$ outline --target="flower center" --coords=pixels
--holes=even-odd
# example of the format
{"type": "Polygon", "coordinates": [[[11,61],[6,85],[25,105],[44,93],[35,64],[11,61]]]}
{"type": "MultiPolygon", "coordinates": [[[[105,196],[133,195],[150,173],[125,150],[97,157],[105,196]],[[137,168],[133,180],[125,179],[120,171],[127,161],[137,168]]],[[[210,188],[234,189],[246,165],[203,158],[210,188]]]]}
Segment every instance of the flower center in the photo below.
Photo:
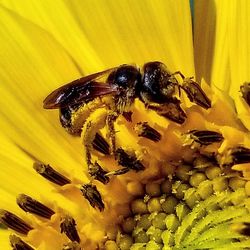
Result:
{"type": "Polygon", "coordinates": [[[144,194],[134,199],[130,204],[131,210],[131,214],[121,222],[118,231],[114,234],[107,234],[108,239],[105,244],[105,249],[110,250],[119,249],[124,250],[131,249],[135,250],[150,249],[216,249],[222,247],[225,249],[245,249],[249,243],[249,223],[244,223],[244,218],[249,218],[249,204],[246,203],[247,197],[245,190],[246,181],[240,175],[234,171],[228,173],[228,169],[224,169],[220,167],[215,163],[214,158],[210,158],[199,154],[193,161],[188,163],[180,162],[174,164],[174,175],[164,175],[158,180],[148,183],[143,186],[144,194]]]}

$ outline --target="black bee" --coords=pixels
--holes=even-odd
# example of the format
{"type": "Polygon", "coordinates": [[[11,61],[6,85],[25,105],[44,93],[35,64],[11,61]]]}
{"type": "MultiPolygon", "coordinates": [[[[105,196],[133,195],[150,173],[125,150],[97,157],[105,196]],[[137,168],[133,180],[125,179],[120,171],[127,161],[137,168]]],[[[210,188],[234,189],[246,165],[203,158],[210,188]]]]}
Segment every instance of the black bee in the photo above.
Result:
{"type": "MultiPolygon", "coordinates": [[[[106,108],[107,114],[104,118],[109,131],[109,136],[111,139],[111,153],[116,155],[114,123],[118,116],[122,115],[129,121],[131,121],[131,107],[137,97],[144,103],[146,108],[154,110],[160,115],[179,124],[185,123],[186,115],[181,106],[180,100],[175,96],[176,88],[184,90],[191,102],[193,102],[206,109],[211,108],[211,102],[199,85],[190,78],[186,78],[179,72],[171,73],[162,62],[148,62],[143,67],[141,72],[137,67],[130,65],[123,65],[84,77],[74,81],[57,89],[44,99],[44,109],[60,109],[60,120],[63,127],[70,133],[77,136],[81,135],[82,129],[88,118],[91,114],[101,108],[106,108]],[[180,85],[175,76],[179,74],[182,78],[184,82],[180,85]]],[[[104,139],[97,135],[87,136],[84,144],[87,149],[88,162],[90,165],[89,153],[92,148],[102,148],[102,145],[106,145],[103,152],[109,153],[109,149],[104,139]]],[[[88,121],[86,127],[88,128],[85,133],[88,133],[91,127],[96,125],[92,121],[88,121]]],[[[96,133],[98,132],[100,126],[95,126],[98,127],[96,133]]]]}

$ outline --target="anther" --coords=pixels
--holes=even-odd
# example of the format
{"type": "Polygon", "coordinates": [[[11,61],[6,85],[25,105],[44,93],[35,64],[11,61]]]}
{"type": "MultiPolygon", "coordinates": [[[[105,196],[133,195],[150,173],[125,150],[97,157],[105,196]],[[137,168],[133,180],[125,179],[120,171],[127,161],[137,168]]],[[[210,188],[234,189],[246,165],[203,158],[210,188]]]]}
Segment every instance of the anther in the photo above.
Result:
{"type": "Polygon", "coordinates": [[[202,145],[209,145],[213,143],[220,142],[224,139],[222,135],[219,133],[214,131],[204,130],[192,130],[187,133],[187,135],[193,140],[198,143],[202,145]]]}
{"type": "Polygon", "coordinates": [[[61,231],[61,233],[65,233],[70,240],[74,242],[75,241],[79,243],[80,243],[80,238],[77,231],[76,227],[76,223],[74,219],[71,216],[67,215],[64,217],[63,217],[60,225],[61,231]]]}
{"type": "Polygon", "coordinates": [[[34,248],[33,248],[25,242],[20,238],[14,235],[10,235],[9,238],[11,246],[13,250],[34,250],[34,248]]]}
{"type": "Polygon", "coordinates": [[[106,175],[108,172],[102,169],[102,168],[96,161],[95,164],[90,164],[88,168],[88,172],[90,175],[90,176],[99,181],[103,183],[103,184],[107,184],[109,181],[109,177],[106,175]]]}
{"type": "Polygon", "coordinates": [[[121,175],[122,175],[126,173],[131,169],[125,167],[117,170],[116,170],[108,172],[105,176],[121,175]]]}
{"type": "Polygon", "coordinates": [[[242,96],[248,105],[250,106],[250,84],[249,82],[245,82],[240,88],[240,90],[242,94],[242,96]]]}
{"type": "Polygon", "coordinates": [[[50,181],[60,186],[63,186],[67,184],[70,184],[71,182],[68,178],[64,176],[55,170],[49,165],[44,164],[40,162],[34,162],[33,167],[36,171],[38,173],[45,178],[50,181]]]}
{"type": "Polygon", "coordinates": [[[240,146],[233,148],[229,148],[222,156],[218,156],[220,162],[222,166],[228,166],[230,167],[234,165],[239,164],[250,163],[250,149],[242,146],[240,146]]]}
{"type": "Polygon", "coordinates": [[[231,225],[231,229],[236,232],[242,235],[246,236],[250,236],[250,223],[248,222],[244,222],[240,223],[236,223],[231,225]]]}
{"type": "Polygon", "coordinates": [[[196,168],[200,168],[201,170],[201,168],[205,169],[209,167],[216,166],[218,165],[217,158],[216,160],[216,156],[213,152],[212,154],[201,154],[196,157],[195,158],[193,162],[193,166],[196,168]]]}
{"type": "Polygon", "coordinates": [[[138,122],[135,128],[135,132],[136,131],[139,137],[144,137],[155,142],[156,142],[160,141],[161,137],[161,134],[156,130],[150,126],[149,126],[147,122],[143,122],[143,123],[140,122],[139,124],[138,122]]]}
{"type": "Polygon", "coordinates": [[[47,219],[50,219],[51,217],[55,212],[46,206],[32,198],[24,194],[20,194],[16,199],[18,206],[26,212],[32,213],[47,219]]]}
{"type": "Polygon", "coordinates": [[[243,227],[241,231],[239,232],[242,234],[246,236],[250,236],[250,223],[248,222],[244,222],[243,225],[243,227]]]}
{"type": "Polygon", "coordinates": [[[101,211],[105,210],[104,209],[104,203],[103,203],[101,195],[97,189],[95,185],[89,184],[86,184],[82,185],[81,189],[80,189],[84,197],[87,199],[91,206],[95,208],[96,207],[101,211]]]}
{"type": "Polygon", "coordinates": [[[82,249],[79,244],[80,243],[74,242],[70,242],[64,245],[62,250],[82,250],[82,249]]]}
{"type": "Polygon", "coordinates": [[[134,114],[130,111],[126,112],[124,112],[122,113],[123,117],[127,120],[125,121],[132,122],[132,114],[134,114]]]}
{"type": "Polygon", "coordinates": [[[22,234],[27,235],[29,231],[31,231],[33,228],[24,221],[18,217],[14,214],[5,210],[1,209],[0,212],[0,223],[4,224],[6,226],[11,229],[12,229],[17,232],[22,234]]]}
{"type": "Polygon", "coordinates": [[[145,168],[141,162],[137,159],[135,155],[130,155],[125,152],[122,148],[118,148],[116,151],[116,158],[118,162],[118,164],[124,167],[129,169],[134,170],[137,172],[145,169],[145,168]]]}
{"type": "Polygon", "coordinates": [[[98,133],[96,133],[95,137],[92,143],[93,148],[101,153],[105,155],[109,155],[110,153],[110,149],[109,145],[105,139],[98,133]]]}

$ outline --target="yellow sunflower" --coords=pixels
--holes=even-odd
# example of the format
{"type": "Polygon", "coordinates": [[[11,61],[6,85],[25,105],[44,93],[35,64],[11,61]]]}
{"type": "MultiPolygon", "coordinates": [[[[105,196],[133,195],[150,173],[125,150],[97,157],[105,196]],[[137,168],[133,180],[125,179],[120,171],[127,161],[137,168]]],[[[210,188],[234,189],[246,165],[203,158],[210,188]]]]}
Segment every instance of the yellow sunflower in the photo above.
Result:
{"type": "MultiPolygon", "coordinates": [[[[134,1],[93,0],[51,1],[24,0],[18,1],[0,0],[0,51],[1,55],[0,80],[1,95],[0,102],[1,127],[0,160],[1,164],[0,179],[0,249],[29,250],[36,249],[41,250],[122,249],[150,249],[250,249],[250,181],[249,166],[250,159],[249,108],[240,91],[240,86],[249,81],[249,51],[250,5],[248,1],[195,1],[192,21],[189,1],[160,0],[134,1]],[[43,100],[51,92],[62,85],[80,77],[124,64],[135,64],[139,67],[151,61],[162,61],[171,72],[179,71],[186,77],[182,83],[189,84],[193,76],[201,85],[202,91],[211,101],[211,108],[204,109],[200,104],[190,102],[182,86],[174,95],[179,99],[187,117],[182,125],[174,122],[145,107],[142,101],[137,100],[131,105],[132,123],[120,115],[115,122],[115,134],[119,155],[115,161],[113,155],[104,155],[109,149],[106,139],[109,131],[101,124],[106,111],[103,106],[88,113],[87,122],[83,125],[81,138],[69,135],[60,125],[57,110],[49,112],[43,109],[43,100]],[[99,139],[90,145],[92,157],[102,171],[102,181],[89,177],[86,141],[94,138],[98,130],[99,139]],[[98,153],[98,142],[105,145],[98,153]],[[94,125],[89,131],[88,124],[94,125]]],[[[177,78],[181,85],[183,80],[177,78]]]]}

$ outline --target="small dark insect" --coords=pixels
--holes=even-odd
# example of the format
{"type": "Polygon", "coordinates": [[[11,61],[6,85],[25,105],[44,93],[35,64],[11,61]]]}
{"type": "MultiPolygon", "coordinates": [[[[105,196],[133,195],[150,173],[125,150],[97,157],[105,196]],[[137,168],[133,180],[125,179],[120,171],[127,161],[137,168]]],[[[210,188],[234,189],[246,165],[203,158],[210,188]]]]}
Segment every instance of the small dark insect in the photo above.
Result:
{"type": "Polygon", "coordinates": [[[89,184],[86,184],[82,185],[81,189],[80,189],[83,195],[89,202],[91,206],[95,208],[96,207],[101,211],[105,210],[104,209],[104,203],[103,203],[101,195],[97,189],[95,185],[89,184]]]}
{"type": "Polygon", "coordinates": [[[242,94],[242,96],[248,105],[249,107],[250,105],[250,84],[249,82],[245,82],[241,87],[240,85],[240,90],[242,94]]]}
{"type": "MultiPolygon", "coordinates": [[[[139,69],[130,65],[123,65],[87,76],[74,81],[57,89],[45,98],[44,103],[44,108],[49,109],[60,109],[61,113],[61,120],[63,127],[73,128],[72,133],[79,133],[78,129],[73,129],[76,125],[80,130],[81,126],[77,126],[78,119],[72,118],[72,115],[84,106],[100,97],[108,95],[112,96],[110,102],[106,103],[105,101],[100,105],[103,100],[95,104],[93,109],[112,103],[111,107],[118,115],[123,114],[128,120],[131,118],[130,107],[137,97],[147,105],[153,104],[165,105],[172,103],[180,109],[179,104],[172,98],[176,90],[176,86],[182,88],[187,94],[190,100],[207,109],[212,106],[210,101],[199,85],[190,78],[186,78],[179,72],[171,73],[162,62],[148,62],[143,67],[143,73],[140,73],[139,69]],[[183,86],[179,84],[175,77],[178,73],[183,79],[183,86]]],[[[173,120],[178,123],[183,123],[183,120],[173,120]]],[[[171,121],[171,111],[169,111],[169,118],[171,121]]],[[[167,112],[168,107],[165,108],[167,112]]],[[[83,123],[84,121],[79,122],[83,123]]]]}
{"type": "Polygon", "coordinates": [[[204,130],[190,130],[186,135],[190,136],[191,139],[196,142],[202,145],[209,145],[213,143],[220,142],[225,139],[221,136],[223,135],[219,133],[214,131],[204,130]]]}
{"type": "Polygon", "coordinates": [[[242,146],[236,146],[238,147],[230,148],[221,156],[218,156],[220,164],[223,166],[226,166],[231,167],[234,165],[239,164],[250,163],[250,149],[242,146]]]}
{"type": "MultiPolygon", "coordinates": [[[[138,67],[130,65],[123,65],[100,72],[78,79],[55,90],[44,99],[44,109],[60,109],[60,120],[63,127],[72,135],[80,136],[85,123],[91,114],[101,108],[105,108],[108,114],[103,118],[107,122],[97,121],[107,125],[109,132],[109,139],[111,139],[111,153],[115,154],[116,149],[115,144],[115,138],[114,123],[121,114],[129,122],[132,118],[131,108],[136,98],[141,100],[145,105],[146,108],[153,110],[164,117],[179,124],[184,123],[187,117],[184,111],[181,107],[181,101],[175,96],[177,87],[180,93],[181,88],[186,93],[191,102],[193,102],[206,109],[211,107],[211,102],[199,85],[190,78],[186,78],[179,72],[171,73],[163,63],[155,61],[144,64],[141,73],[138,67]],[[180,75],[183,81],[180,85],[175,75],[180,75]]],[[[91,143],[87,142],[84,145],[88,151],[92,150],[90,146],[93,141],[92,147],[97,148],[96,139],[93,138],[91,143]]],[[[106,154],[108,150],[106,145],[101,146],[98,143],[98,149],[102,150],[106,154]]],[[[95,126],[97,134],[100,128],[100,124],[93,124],[90,126],[95,126]]],[[[89,157],[87,164],[92,163],[89,157]]]]}

